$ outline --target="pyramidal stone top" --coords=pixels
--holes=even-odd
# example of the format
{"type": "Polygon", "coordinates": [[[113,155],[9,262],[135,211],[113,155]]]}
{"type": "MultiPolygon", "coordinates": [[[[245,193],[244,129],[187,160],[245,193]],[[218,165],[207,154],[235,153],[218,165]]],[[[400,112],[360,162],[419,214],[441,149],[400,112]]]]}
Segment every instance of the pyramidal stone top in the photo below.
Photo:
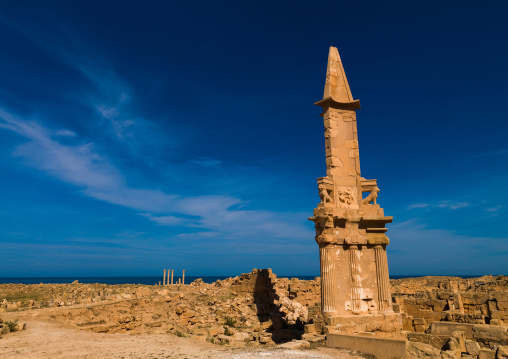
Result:
{"type": "Polygon", "coordinates": [[[328,59],[328,63],[325,86],[323,100],[316,103],[316,105],[321,105],[331,100],[336,103],[354,104],[355,108],[360,108],[359,100],[354,100],[348,83],[341,59],[338,50],[334,47],[330,47],[328,59]]]}

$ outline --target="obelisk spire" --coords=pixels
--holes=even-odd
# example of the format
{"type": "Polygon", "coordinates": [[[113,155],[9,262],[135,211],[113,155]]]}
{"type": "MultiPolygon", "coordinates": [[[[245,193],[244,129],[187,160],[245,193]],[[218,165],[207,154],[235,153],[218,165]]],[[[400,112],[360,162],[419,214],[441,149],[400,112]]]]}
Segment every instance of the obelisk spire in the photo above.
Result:
{"type": "Polygon", "coordinates": [[[324,93],[324,99],[330,97],[337,102],[349,102],[354,101],[338,51],[336,47],[330,47],[329,54],[325,88],[324,93]]]}

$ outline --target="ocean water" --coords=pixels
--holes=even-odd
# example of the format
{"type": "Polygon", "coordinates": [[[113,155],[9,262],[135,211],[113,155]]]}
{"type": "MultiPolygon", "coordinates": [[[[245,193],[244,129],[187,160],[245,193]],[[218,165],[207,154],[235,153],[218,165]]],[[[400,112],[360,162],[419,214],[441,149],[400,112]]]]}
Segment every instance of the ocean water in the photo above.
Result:
{"type": "MultiPolygon", "coordinates": [[[[162,276],[145,276],[143,277],[0,277],[0,284],[8,283],[31,284],[37,284],[42,283],[46,284],[51,283],[71,283],[77,279],[80,283],[122,284],[137,284],[154,285],[163,280],[162,276]]],[[[232,276],[185,276],[185,283],[189,284],[200,277],[205,283],[212,283],[218,280],[223,280],[232,276]]],[[[297,278],[303,280],[312,280],[317,276],[296,276],[277,276],[280,278],[297,278]]],[[[421,277],[419,276],[390,276],[391,279],[412,278],[421,277]]],[[[468,278],[479,277],[473,275],[454,275],[457,277],[468,278]]],[[[174,276],[174,283],[178,283],[180,276],[174,276]]]]}

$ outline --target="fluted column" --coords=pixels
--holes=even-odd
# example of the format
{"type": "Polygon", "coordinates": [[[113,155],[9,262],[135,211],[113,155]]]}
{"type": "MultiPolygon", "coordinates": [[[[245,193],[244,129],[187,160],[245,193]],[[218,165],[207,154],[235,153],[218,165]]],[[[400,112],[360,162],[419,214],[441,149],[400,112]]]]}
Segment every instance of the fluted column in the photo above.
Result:
{"type": "Polygon", "coordinates": [[[380,311],[386,311],[391,309],[391,299],[389,277],[387,259],[385,247],[384,249],[382,245],[376,245],[374,248],[375,255],[376,269],[377,282],[378,292],[378,305],[380,311]]]}
{"type": "Polygon", "coordinates": [[[351,245],[349,248],[349,260],[350,274],[351,290],[350,297],[352,305],[352,310],[361,310],[361,300],[360,277],[360,271],[359,267],[358,258],[359,250],[358,245],[351,245]]]}
{"type": "Polygon", "coordinates": [[[166,269],[164,269],[163,284],[164,286],[166,283],[166,269]]]}
{"type": "Polygon", "coordinates": [[[335,257],[338,247],[337,245],[327,245],[325,246],[320,246],[321,281],[321,305],[323,314],[327,314],[332,315],[338,313],[338,286],[336,262],[335,257]]]}

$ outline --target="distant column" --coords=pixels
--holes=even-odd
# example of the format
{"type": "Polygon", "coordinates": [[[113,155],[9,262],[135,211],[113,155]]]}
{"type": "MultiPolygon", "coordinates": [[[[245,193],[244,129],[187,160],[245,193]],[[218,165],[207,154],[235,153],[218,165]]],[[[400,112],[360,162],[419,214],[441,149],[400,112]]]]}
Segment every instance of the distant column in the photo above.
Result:
{"type": "Polygon", "coordinates": [[[183,270],[182,279],[182,284],[184,284],[185,278],[185,270],[183,270]]]}
{"type": "Polygon", "coordinates": [[[166,282],[166,269],[164,269],[163,284],[164,286],[166,282]]]}
{"type": "Polygon", "coordinates": [[[173,282],[174,270],[171,270],[171,284],[173,284],[173,282]]]}

